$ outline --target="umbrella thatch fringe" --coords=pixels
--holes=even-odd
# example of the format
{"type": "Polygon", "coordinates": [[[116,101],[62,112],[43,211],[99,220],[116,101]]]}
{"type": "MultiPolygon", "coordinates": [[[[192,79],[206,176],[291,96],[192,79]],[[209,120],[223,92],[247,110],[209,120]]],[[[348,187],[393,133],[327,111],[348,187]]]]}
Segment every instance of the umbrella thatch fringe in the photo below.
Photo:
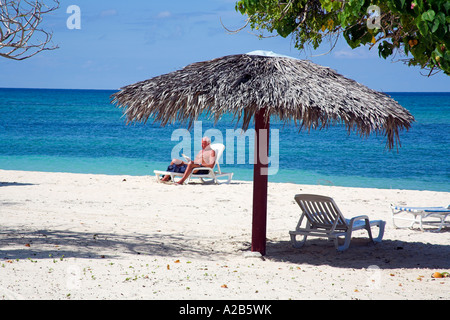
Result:
{"type": "Polygon", "coordinates": [[[194,63],[176,71],[123,87],[116,93],[112,95],[112,102],[125,109],[124,113],[128,122],[145,122],[150,118],[164,126],[170,123],[181,122],[190,128],[202,113],[217,121],[225,114],[232,114],[235,121],[242,121],[242,130],[247,130],[255,113],[265,108],[266,112],[265,117],[273,116],[286,123],[292,120],[300,128],[317,129],[343,123],[349,132],[355,131],[362,136],[367,136],[372,133],[383,134],[387,137],[387,147],[390,149],[399,144],[399,131],[409,129],[414,119],[412,115],[386,94],[375,91],[350,79],[346,78],[329,68],[317,65],[309,61],[278,57],[259,56],[242,54],[227,56],[207,61],[194,63]]]}

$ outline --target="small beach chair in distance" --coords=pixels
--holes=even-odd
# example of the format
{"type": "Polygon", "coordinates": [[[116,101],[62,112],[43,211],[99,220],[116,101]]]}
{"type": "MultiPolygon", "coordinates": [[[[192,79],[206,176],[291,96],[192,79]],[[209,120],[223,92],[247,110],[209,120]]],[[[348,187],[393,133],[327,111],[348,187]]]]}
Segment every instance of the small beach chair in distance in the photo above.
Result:
{"type": "Polygon", "coordinates": [[[302,213],[295,230],[289,232],[292,244],[296,248],[300,248],[305,244],[307,236],[324,237],[334,240],[335,247],[339,251],[344,251],[349,247],[353,231],[364,229],[367,230],[369,237],[374,243],[381,242],[384,233],[385,221],[379,220],[369,220],[368,216],[362,215],[348,219],[345,218],[332,198],[325,196],[309,194],[297,194],[294,198],[301,209],[302,213]],[[373,239],[371,227],[378,226],[378,236],[373,239]],[[339,241],[339,237],[344,237],[344,243],[340,246],[339,241]],[[303,236],[302,241],[297,241],[296,236],[303,236]],[[306,227],[302,227],[302,223],[306,217],[306,227]]]}
{"type": "Polygon", "coordinates": [[[447,207],[422,207],[400,206],[395,206],[391,204],[392,220],[394,227],[399,229],[404,228],[412,228],[415,224],[419,224],[420,231],[437,232],[441,231],[443,227],[450,227],[450,220],[447,220],[448,216],[450,219],[450,205],[447,207]],[[409,222],[409,225],[403,226],[398,225],[399,221],[405,221],[409,222]],[[437,228],[429,228],[425,229],[424,226],[433,226],[437,228]]]}
{"type": "MultiPolygon", "coordinates": [[[[194,168],[191,174],[186,181],[190,181],[195,178],[199,178],[203,184],[206,179],[212,179],[216,185],[219,183],[219,178],[225,177],[227,178],[226,183],[229,184],[232,179],[233,173],[228,173],[222,172],[220,166],[219,162],[222,156],[225,149],[224,145],[220,143],[216,143],[210,145],[216,154],[216,160],[213,168],[204,167],[194,168]],[[209,171],[206,173],[197,174],[197,171],[203,171],[201,172],[209,171]]],[[[174,178],[179,176],[181,178],[184,174],[182,173],[154,170],[155,175],[158,182],[160,181],[160,175],[170,175],[172,181],[175,181],[174,178]]]]}

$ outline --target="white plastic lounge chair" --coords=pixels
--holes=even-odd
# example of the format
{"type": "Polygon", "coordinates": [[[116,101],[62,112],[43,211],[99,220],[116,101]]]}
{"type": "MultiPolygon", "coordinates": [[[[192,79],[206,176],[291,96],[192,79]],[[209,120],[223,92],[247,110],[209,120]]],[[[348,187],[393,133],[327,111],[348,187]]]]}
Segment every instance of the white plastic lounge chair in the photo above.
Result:
{"type": "MultiPolygon", "coordinates": [[[[186,181],[189,181],[194,178],[199,178],[204,184],[205,180],[203,179],[212,179],[217,185],[219,182],[218,178],[226,177],[227,179],[226,183],[229,184],[231,181],[233,173],[227,173],[221,172],[219,162],[223,154],[225,147],[223,144],[218,143],[214,144],[211,144],[211,148],[215,151],[216,155],[216,159],[215,164],[213,168],[204,167],[194,168],[190,176],[186,181]],[[197,174],[196,172],[200,170],[203,171],[210,171],[205,174],[197,174]]],[[[160,175],[171,175],[171,181],[175,181],[175,176],[180,178],[185,174],[179,173],[164,171],[154,170],[155,175],[158,182],[160,182],[160,175]]]]}
{"type": "Polygon", "coordinates": [[[332,198],[320,195],[302,194],[297,194],[294,198],[302,210],[302,214],[296,227],[295,231],[289,231],[292,244],[295,248],[301,248],[304,244],[308,236],[326,237],[333,240],[337,250],[342,251],[346,250],[350,244],[352,232],[356,230],[366,229],[370,238],[374,243],[381,242],[384,233],[385,221],[379,220],[370,221],[367,215],[358,216],[351,219],[345,219],[332,198]],[[372,235],[371,228],[376,225],[379,229],[378,237],[373,239],[372,235]],[[344,244],[339,246],[339,237],[344,237],[344,244]],[[302,223],[304,218],[306,218],[306,227],[302,229],[302,223]],[[295,238],[300,235],[303,236],[303,240],[299,242],[295,238]]]}
{"type": "Polygon", "coordinates": [[[395,228],[412,228],[414,224],[418,223],[420,228],[422,231],[437,232],[441,231],[442,228],[446,226],[450,226],[450,220],[446,221],[447,217],[450,217],[450,204],[447,208],[443,207],[415,207],[397,206],[391,205],[392,215],[393,224],[395,228]],[[411,222],[406,226],[399,226],[394,222],[400,220],[411,222]],[[424,225],[431,226],[437,226],[437,228],[432,228],[424,229],[424,225]],[[406,213],[407,215],[403,214],[406,213]]]}

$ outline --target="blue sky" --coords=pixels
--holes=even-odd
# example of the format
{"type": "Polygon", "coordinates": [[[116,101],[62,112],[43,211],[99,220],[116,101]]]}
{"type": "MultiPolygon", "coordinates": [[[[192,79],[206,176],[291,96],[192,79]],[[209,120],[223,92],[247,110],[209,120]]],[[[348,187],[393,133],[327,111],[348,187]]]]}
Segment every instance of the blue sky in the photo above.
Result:
{"type": "Polygon", "coordinates": [[[342,40],[330,54],[319,55],[329,50],[329,45],[325,44],[316,51],[301,52],[294,48],[291,39],[279,37],[259,39],[248,28],[236,34],[230,34],[222,27],[221,22],[230,29],[237,29],[245,24],[245,17],[235,11],[235,0],[209,0],[177,1],[130,0],[126,1],[112,0],[61,0],[61,9],[49,16],[45,17],[44,28],[54,32],[53,41],[60,49],[44,52],[24,61],[14,61],[0,57],[0,87],[27,88],[117,89],[122,86],[143,80],[179,69],[193,62],[211,59],[230,54],[244,53],[256,50],[266,50],[298,58],[307,59],[328,67],[373,89],[386,92],[405,91],[450,91],[450,77],[441,73],[431,77],[422,76],[425,72],[416,67],[409,67],[400,62],[379,58],[376,51],[365,48],[351,49],[342,40]],[[78,5],[81,10],[81,30],[71,30],[66,27],[66,22],[70,15],[65,10],[71,5],[78,5]]]}

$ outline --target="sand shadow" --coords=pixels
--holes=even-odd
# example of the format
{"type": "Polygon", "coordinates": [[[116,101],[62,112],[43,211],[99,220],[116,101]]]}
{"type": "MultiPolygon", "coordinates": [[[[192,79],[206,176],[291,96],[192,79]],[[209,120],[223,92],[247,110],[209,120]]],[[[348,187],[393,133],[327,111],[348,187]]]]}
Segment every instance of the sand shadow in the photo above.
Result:
{"type": "Polygon", "coordinates": [[[307,264],[315,266],[326,265],[339,268],[366,268],[374,265],[382,269],[395,269],[404,268],[408,269],[421,268],[426,268],[444,270],[450,268],[450,249],[450,245],[442,245],[417,242],[409,242],[397,240],[384,240],[380,243],[374,244],[370,242],[367,238],[354,238],[351,243],[349,249],[343,252],[337,252],[332,241],[325,239],[314,239],[308,240],[304,246],[299,249],[293,248],[290,241],[267,242],[266,258],[275,261],[279,261],[300,264],[307,264]]]}
{"type": "Polygon", "coordinates": [[[10,182],[0,182],[0,187],[17,186],[25,186],[36,185],[31,183],[26,183],[10,182]]]}
{"type": "MultiPolygon", "coordinates": [[[[212,260],[219,260],[230,255],[237,256],[250,250],[250,243],[232,240],[219,236],[215,239],[202,239],[184,234],[169,234],[160,232],[145,234],[140,233],[126,234],[80,232],[66,230],[0,230],[0,259],[29,259],[33,260],[46,259],[78,258],[93,259],[112,259],[121,257],[125,255],[134,256],[185,257],[212,260]],[[223,245],[228,241],[234,241],[234,245],[223,245]]],[[[318,266],[326,265],[338,268],[353,268],[358,269],[376,266],[382,269],[403,269],[425,268],[441,270],[450,269],[450,245],[443,245],[386,239],[377,244],[373,244],[366,238],[353,238],[348,250],[344,252],[337,252],[332,241],[321,238],[308,240],[304,247],[300,249],[294,249],[289,241],[274,241],[268,240],[265,259],[271,261],[318,266]]]]}
{"type": "Polygon", "coordinates": [[[199,239],[190,239],[183,235],[157,233],[153,234],[146,234],[118,235],[111,233],[98,233],[76,232],[68,230],[39,230],[35,231],[11,230],[0,230],[0,259],[29,259],[33,260],[44,259],[81,258],[91,259],[116,258],[124,254],[133,255],[150,255],[174,257],[178,256],[201,257],[208,257],[215,254],[223,254],[218,250],[206,250],[203,246],[195,245],[199,239]]]}

